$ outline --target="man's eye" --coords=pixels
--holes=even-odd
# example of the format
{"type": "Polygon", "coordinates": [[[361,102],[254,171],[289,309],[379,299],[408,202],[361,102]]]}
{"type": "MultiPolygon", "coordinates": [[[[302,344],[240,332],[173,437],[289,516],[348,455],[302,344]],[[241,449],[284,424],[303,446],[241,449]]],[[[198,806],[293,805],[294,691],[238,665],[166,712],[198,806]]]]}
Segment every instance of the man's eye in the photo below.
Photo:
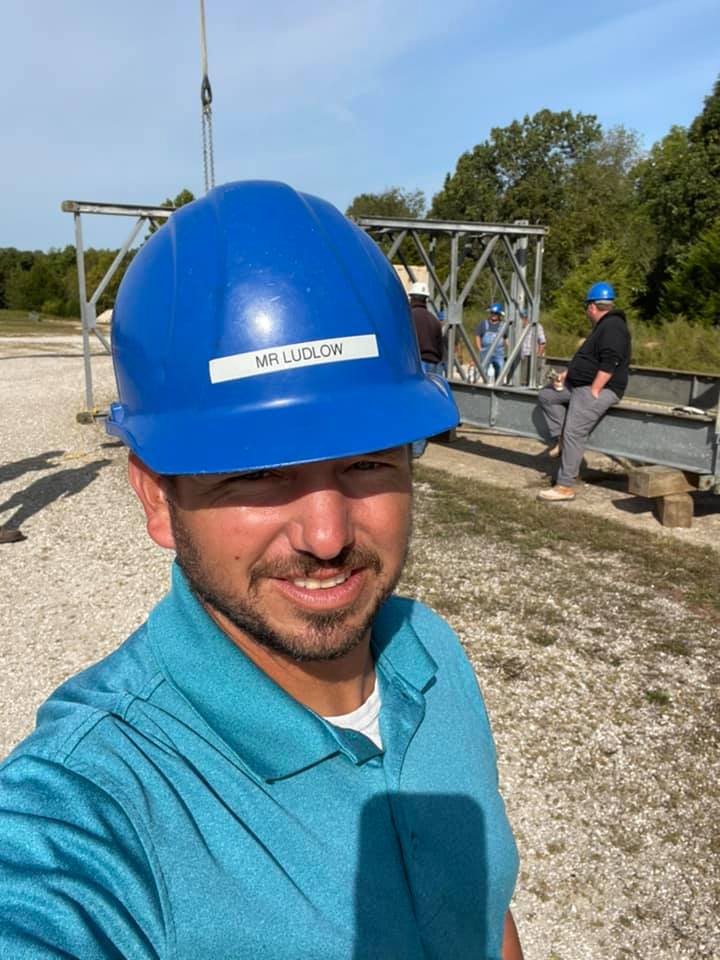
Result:
{"type": "Polygon", "coordinates": [[[227,478],[224,482],[226,484],[240,485],[245,484],[251,484],[270,479],[277,475],[276,471],[268,470],[259,470],[235,475],[227,478]]]}
{"type": "Polygon", "coordinates": [[[380,461],[364,460],[362,461],[358,461],[352,464],[352,469],[363,471],[371,471],[380,469],[389,466],[389,464],[380,461]]]}

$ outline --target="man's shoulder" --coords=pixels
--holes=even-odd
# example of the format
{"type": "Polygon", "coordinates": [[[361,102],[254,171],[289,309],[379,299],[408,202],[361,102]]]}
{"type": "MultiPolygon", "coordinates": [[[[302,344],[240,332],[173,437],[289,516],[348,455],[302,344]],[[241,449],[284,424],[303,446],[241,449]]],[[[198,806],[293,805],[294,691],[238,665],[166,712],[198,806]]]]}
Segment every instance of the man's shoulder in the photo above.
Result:
{"type": "Polygon", "coordinates": [[[412,307],[412,315],[414,319],[418,319],[435,324],[439,322],[435,315],[425,307],[422,306],[412,307]]]}
{"type": "Polygon", "coordinates": [[[393,595],[383,606],[375,623],[383,633],[396,634],[403,628],[410,628],[432,656],[441,655],[449,650],[463,651],[458,636],[449,624],[436,612],[420,601],[407,597],[393,595]]]}
{"type": "Polygon", "coordinates": [[[64,765],[80,752],[87,737],[100,725],[113,718],[122,719],[135,699],[147,697],[163,678],[149,643],[146,623],[127,639],[119,648],[102,660],[71,677],[58,687],[39,708],[35,730],[17,746],[7,759],[6,764],[24,757],[33,757],[64,765]]]}
{"type": "Polygon", "coordinates": [[[605,335],[615,336],[620,332],[627,336],[629,333],[626,317],[623,311],[618,310],[606,313],[599,322],[597,329],[600,336],[605,335]]]}
{"type": "Polygon", "coordinates": [[[598,331],[598,335],[601,342],[608,339],[612,341],[629,342],[630,338],[630,332],[624,312],[619,310],[609,312],[604,316],[599,324],[598,331]]]}
{"type": "Polygon", "coordinates": [[[483,723],[488,721],[475,672],[456,632],[439,614],[421,602],[405,597],[393,596],[383,606],[378,614],[374,636],[376,652],[388,655],[402,674],[409,665],[409,671],[404,675],[427,681],[427,673],[442,681],[436,687],[436,691],[452,691],[451,696],[456,697],[462,690],[466,705],[478,710],[483,723]]]}

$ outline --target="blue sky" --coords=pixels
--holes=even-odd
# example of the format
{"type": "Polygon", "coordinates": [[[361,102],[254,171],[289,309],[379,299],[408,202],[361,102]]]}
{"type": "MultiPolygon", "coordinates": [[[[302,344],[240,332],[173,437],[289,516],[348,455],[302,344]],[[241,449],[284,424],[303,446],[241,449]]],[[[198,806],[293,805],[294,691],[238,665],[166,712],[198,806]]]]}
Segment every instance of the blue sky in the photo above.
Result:
{"type": "MultiPolygon", "coordinates": [[[[595,113],[606,128],[620,123],[639,132],[647,149],[674,124],[688,124],[700,110],[720,71],[720,4],[715,0],[622,0],[540,3],[535,0],[307,0],[302,4],[273,0],[264,4],[206,0],[210,78],[213,83],[216,181],[259,177],[285,180],[297,188],[322,195],[344,209],[356,194],[396,185],[433,195],[462,152],[487,138],[490,130],[545,107],[595,113]]],[[[0,60],[0,246],[44,249],[73,242],[72,217],[59,211],[62,199],[155,203],[187,186],[197,195],[203,190],[200,120],[200,50],[197,0],[125,0],[121,5],[94,0],[5,0],[3,7],[3,54],[0,60]]],[[[130,224],[99,216],[88,225],[86,242],[98,246],[118,246],[130,224]]]]}

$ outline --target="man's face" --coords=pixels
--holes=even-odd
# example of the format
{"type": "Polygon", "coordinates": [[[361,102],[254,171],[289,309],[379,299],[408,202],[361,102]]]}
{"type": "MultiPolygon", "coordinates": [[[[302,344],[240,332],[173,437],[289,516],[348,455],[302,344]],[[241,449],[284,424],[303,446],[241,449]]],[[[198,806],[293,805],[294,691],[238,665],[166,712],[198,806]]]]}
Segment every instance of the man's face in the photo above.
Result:
{"type": "Polygon", "coordinates": [[[408,447],[387,451],[320,463],[241,474],[178,477],[166,484],[167,517],[179,563],[196,593],[210,610],[225,617],[240,645],[247,639],[299,661],[339,659],[365,639],[377,609],[391,593],[399,578],[407,551],[411,521],[411,474],[408,447]]]}

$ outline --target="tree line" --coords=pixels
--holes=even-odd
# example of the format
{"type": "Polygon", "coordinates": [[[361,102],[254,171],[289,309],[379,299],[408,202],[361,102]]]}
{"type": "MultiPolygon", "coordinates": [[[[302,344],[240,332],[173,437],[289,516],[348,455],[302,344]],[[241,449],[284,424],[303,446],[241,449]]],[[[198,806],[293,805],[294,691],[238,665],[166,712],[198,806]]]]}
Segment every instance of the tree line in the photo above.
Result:
{"type": "MultiPolygon", "coordinates": [[[[543,302],[559,327],[584,333],[584,317],[578,307],[590,283],[600,279],[612,280],[630,317],[639,320],[669,320],[681,318],[706,326],[720,322],[720,78],[690,127],[675,126],[645,154],[635,133],[620,126],[605,131],[594,115],[544,110],[491,131],[488,139],[463,153],[428,206],[423,193],[394,186],[382,192],[358,195],[347,210],[348,215],[427,218],[497,223],[525,220],[548,227],[543,265],[543,302]]],[[[478,298],[494,296],[480,286],[478,298]]]]}
{"type": "MultiPolygon", "coordinates": [[[[543,268],[543,304],[560,328],[582,330],[584,321],[577,307],[590,283],[598,279],[612,280],[627,311],[632,319],[650,321],[682,318],[702,326],[718,325],[720,316],[720,77],[690,126],[675,126],[645,153],[635,133],[620,126],[605,131],[595,115],[546,109],[491,130],[488,138],[462,154],[429,204],[421,191],[397,187],[356,196],[346,212],[351,216],[373,215],[504,223],[522,220],[548,227],[543,268]]],[[[79,315],[74,246],[46,252],[0,248],[0,308],[32,310],[63,316],[79,315]]],[[[89,292],[99,283],[117,251],[92,249],[86,250],[86,272],[89,292]]],[[[98,312],[112,305],[126,262],[98,302],[98,312]]],[[[194,197],[185,190],[164,205],[181,205],[194,197]]],[[[476,297],[492,296],[493,291],[480,286],[476,297]]]]}
{"type": "MultiPolygon", "coordinates": [[[[64,317],[79,317],[80,310],[75,246],[68,245],[62,249],[51,249],[47,252],[20,250],[12,247],[0,248],[0,309],[24,310],[64,317]]],[[[89,248],[85,252],[86,289],[89,297],[98,286],[117,255],[118,250],[89,248]]],[[[96,308],[98,314],[113,306],[121,279],[134,254],[131,250],[112,278],[98,301],[96,308]]],[[[167,198],[160,206],[179,207],[195,199],[190,190],[184,189],[173,199],[167,198]]],[[[151,224],[147,235],[154,233],[157,227],[151,224]]]]}

